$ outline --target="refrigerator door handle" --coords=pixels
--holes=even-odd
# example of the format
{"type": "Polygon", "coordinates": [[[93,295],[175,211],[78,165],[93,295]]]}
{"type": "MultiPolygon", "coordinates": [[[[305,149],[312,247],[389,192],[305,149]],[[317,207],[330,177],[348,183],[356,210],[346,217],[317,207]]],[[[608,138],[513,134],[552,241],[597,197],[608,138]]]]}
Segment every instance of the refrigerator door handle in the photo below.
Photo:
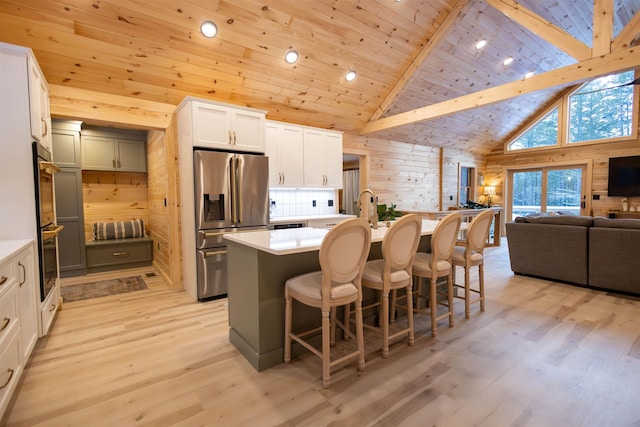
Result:
{"type": "Polygon", "coordinates": [[[237,185],[236,189],[237,199],[236,197],[237,203],[237,222],[242,224],[243,220],[243,202],[242,204],[243,196],[242,192],[243,186],[244,165],[244,161],[242,157],[236,158],[237,180],[237,185]]]}
{"type": "Polygon", "coordinates": [[[231,209],[232,221],[234,224],[237,223],[237,211],[236,207],[237,203],[237,183],[236,181],[237,177],[236,158],[231,156],[230,161],[230,172],[231,178],[230,176],[231,189],[230,194],[231,192],[231,209]]]}

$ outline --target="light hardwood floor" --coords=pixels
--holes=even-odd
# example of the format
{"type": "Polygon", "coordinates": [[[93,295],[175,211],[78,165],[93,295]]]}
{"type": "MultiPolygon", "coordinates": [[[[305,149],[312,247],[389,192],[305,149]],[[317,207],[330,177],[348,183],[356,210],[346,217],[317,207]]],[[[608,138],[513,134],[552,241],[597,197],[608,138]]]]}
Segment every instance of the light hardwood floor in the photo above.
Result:
{"type": "Polygon", "coordinates": [[[392,345],[389,360],[381,359],[377,335],[367,335],[367,365],[364,372],[358,372],[353,362],[333,371],[331,389],[322,389],[320,359],[313,355],[257,373],[228,342],[226,299],[194,304],[184,292],[168,289],[159,278],[148,279],[150,290],[64,304],[50,335],[39,341],[28,365],[16,398],[4,420],[7,426],[371,426],[639,426],[640,418],[640,300],[511,274],[505,245],[486,251],[487,311],[480,314],[478,304],[472,306],[472,317],[465,321],[463,301],[456,300],[456,326],[450,329],[443,320],[436,338],[431,338],[428,320],[419,320],[415,346],[409,348],[404,341],[392,345]]]}

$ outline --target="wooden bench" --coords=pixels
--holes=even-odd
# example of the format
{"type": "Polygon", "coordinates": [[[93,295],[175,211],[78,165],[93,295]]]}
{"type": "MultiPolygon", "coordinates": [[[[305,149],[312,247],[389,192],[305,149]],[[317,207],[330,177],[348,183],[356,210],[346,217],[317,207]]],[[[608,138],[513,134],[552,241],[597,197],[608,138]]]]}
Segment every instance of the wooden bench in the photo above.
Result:
{"type": "Polygon", "coordinates": [[[86,242],[87,273],[91,273],[109,271],[130,268],[148,266],[152,265],[153,255],[153,240],[149,237],[143,237],[139,238],[134,238],[107,240],[94,240],[86,242]]]}

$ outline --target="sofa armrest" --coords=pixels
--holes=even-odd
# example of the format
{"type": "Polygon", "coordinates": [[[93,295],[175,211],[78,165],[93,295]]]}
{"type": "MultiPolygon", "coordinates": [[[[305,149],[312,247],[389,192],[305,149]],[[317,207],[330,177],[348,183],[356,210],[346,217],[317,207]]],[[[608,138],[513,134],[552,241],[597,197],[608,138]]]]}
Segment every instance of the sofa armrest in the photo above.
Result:
{"type": "Polygon", "coordinates": [[[584,285],[588,284],[588,233],[589,227],[568,225],[556,225],[537,223],[506,223],[507,237],[511,268],[514,273],[526,274],[561,281],[584,285]]]}
{"type": "Polygon", "coordinates": [[[640,229],[633,229],[598,227],[592,227],[589,236],[590,241],[589,254],[589,286],[639,294],[640,294],[640,267],[638,253],[640,246],[640,229]]]}

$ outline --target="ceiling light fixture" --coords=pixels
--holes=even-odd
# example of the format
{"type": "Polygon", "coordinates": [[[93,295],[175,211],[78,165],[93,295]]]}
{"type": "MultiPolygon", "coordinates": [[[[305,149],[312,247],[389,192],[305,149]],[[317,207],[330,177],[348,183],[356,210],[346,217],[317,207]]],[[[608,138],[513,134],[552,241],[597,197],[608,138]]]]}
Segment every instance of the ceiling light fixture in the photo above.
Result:
{"type": "Polygon", "coordinates": [[[514,58],[513,57],[509,57],[507,58],[503,61],[503,63],[506,67],[507,66],[511,64],[513,62],[514,58]]]}
{"type": "Polygon", "coordinates": [[[298,58],[298,54],[297,51],[293,50],[290,50],[286,53],[285,58],[286,62],[292,64],[296,62],[298,58]]]}
{"type": "Polygon", "coordinates": [[[475,47],[477,49],[481,49],[487,44],[487,40],[486,40],[483,39],[476,42],[475,47]]]}
{"type": "Polygon", "coordinates": [[[525,79],[527,79],[533,76],[534,74],[534,72],[530,71],[525,74],[525,79]]]}
{"type": "Polygon", "coordinates": [[[218,31],[217,26],[211,21],[204,21],[201,25],[200,30],[202,34],[206,37],[211,38],[215,37],[218,31]]]}
{"type": "Polygon", "coordinates": [[[354,80],[356,76],[356,72],[352,70],[350,70],[346,73],[345,77],[346,81],[352,81],[354,80]]]}

